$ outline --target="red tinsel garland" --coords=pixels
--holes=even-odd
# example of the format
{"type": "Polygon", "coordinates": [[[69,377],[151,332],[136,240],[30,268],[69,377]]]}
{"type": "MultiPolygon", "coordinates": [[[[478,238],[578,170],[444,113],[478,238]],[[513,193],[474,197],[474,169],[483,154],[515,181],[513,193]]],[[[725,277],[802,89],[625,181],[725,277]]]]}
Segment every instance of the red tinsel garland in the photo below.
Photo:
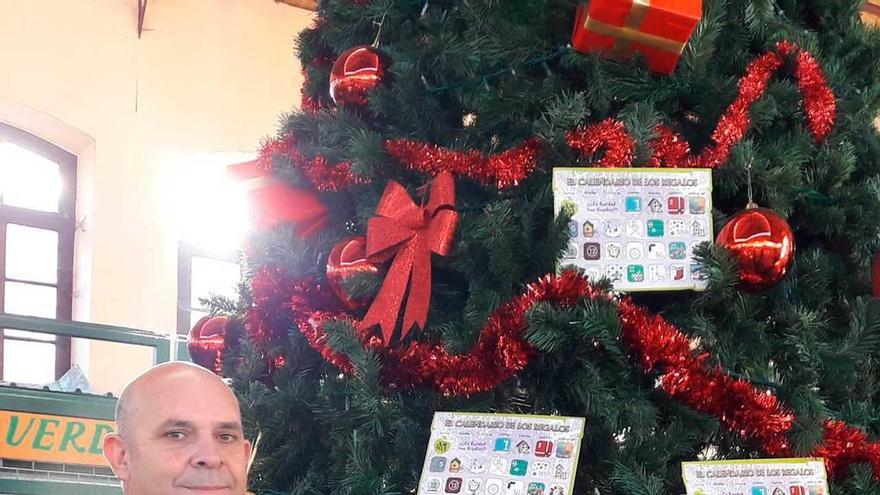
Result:
{"type": "MultiPolygon", "coordinates": [[[[836,119],[836,104],[821,67],[812,55],[790,42],[779,42],[774,51],[767,52],[749,64],[743,77],[740,81],[738,95],[721,117],[712,135],[712,144],[697,155],[692,155],[690,147],[685,139],[664,125],[656,127],[657,136],[649,142],[653,152],[647,164],[656,167],[717,168],[725,163],[733,146],[741,141],[751,125],[749,109],[765,93],[771,77],[785,62],[785,57],[795,54],[795,76],[801,93],[808,126],[816,141],[823,141],[830,132],[836,119]]],[[[389,153],[409,168],[431,174],[446,170],[459,176],[473,179],[484,184],[493,184],[498,177],[499,186],[515,184],[529,176],[537,167],[537,153],[523,153],[522,149],[529,142],[500,154],[487,156],[476,152],[453,151],[433,145],[412,141],[401,140],[385,142],[389,153]]],[[[571,147],[585,154],[591,155],[605,149],[605,154],[593,165],[600,167],[626,167],[631,165],[634,155],[635,141],[627,132],[622,122],[614,119],[607,119],[599,123],[580,127],[568,133],[565,138],[571,147]]]]}
{"type": "MultiPolygon", "coordinates": [[[[301,108],[305,113],[313,115],[322,110],[331,110],[335,108],[328,104],[327,101],[312,97],[307,91],[308,83],[308,71],[306,66],[302,68],[303,82],[301,88],[301,108]]],[[[315,57],[308,61],[306,65],[312,68],[324,68],[328,70],[333,64],[335,60],[329,53],[326,53],[315,57]]],[[[321,23],[316,21],[316,25],[314,29],[319,29],[321,23]]]]}
{"type": "Polygon", "coordinates": [[[642,368],[647,372],[656,370],[664,373],[660,378],[660,386],[666,393],[694,409],[714,416],[730,429],[759,442],[765,452],[772,455],[787,455],[790,451],[786,435],[794,421],[794,415],[780,405],[776,397],[769,392],[761,391],[744,380],[732,378],[718,367],[706,365],[710,357],[707,353],[695,354],[688,337],[660,316],[653,315],[626,298],[619,302],[619,312],[622,324],[622,339],[629,347],[642,368]]]}
{"type": "Polygon", "coordinates": [[[260,269],[253,277],[250,284],[252,303],[245,316],[245,329],[259,354],[267,365],[268,375],[264,378],[271,382],[274,372],[287,364],[284,354],[277,354],[280,345],[287,338],[288,330],[294,326],[296,311],[302,308],[312,307],[313,304],[328,305],[332,304],[332,296],[320,285],[309,279],[302,280],[294,279],[285,269],[275,266],[267,266],[260,269]]]}
{"type": "Polygon", "coordinates": [[[834,96],[820,65],[812,54],[799,48],[796,44],[789,42],[781,42],[776,46],[784,56],[797,51],[795,74],[798,86],[803,96],[803,103],[809,127],[816,141],[822,141],[829,135],[836,121],[836,104],[834,96]]]}
{"type": "Polygon", "coordinates": [[[593,164],[597,167],[611,167],[628,166],[633,161],[636,142],[629,134],[621,121],[609,118],[597,124],[579,128],[567,134],[566,139],[569,145],[574,149],[586,155],[592,155],[605,148],[605,155],[593,164]]]}
{"type": "Polygon", "coordinates": [[[475,151],[458,151],[416,141],[399,139],[385,141],[385,148],[389,155],[401,162],[409,169],[432,175],[447,171],[459,177],[465,177],[486,185],[495,185],[499,188],[513,187],[530,175],[536,169],[541,145],[537,139],[528,139],[518,146],[498,154],[488,155],[475,151]]]}
{"type": "MultiPolygon", "coordinates": [[[[796,419],[792,411],[783,406],[771,391],[758,389],[746,380],[733,378],[719,367],[706,365],[711,356],[707,353],[695,354],[687,336],[660,316],[653,315],[626,298],[618,303],[622,324],[622,337],[646,372],[656,370],[661,371],[660,386],[665,392],[693,409],[715,417],[726,427],[744,438],[755,441],[762,451],[773,457],[789,457],[797,454],[789,443],[788,436],[796,419]]],[[[808,455],[824,458],[829,473],[837,478],[845,476],[850,465],[856,463],[871,464],[875,478],[880,478],[880,443],[869,441],[865,431],[835,420],[826,420],[823,425],[824,431],[822,442],[808,455]]]]}
{"type": "MultiPolygon", "coordinates": [[[[388,386],[406,388],[429,386],[447,395],[467,395],[492,389],[524,368],[536,351],[524,340],[527,311],[540,302],[549,302],[563,306],[571,306],[586,298],[616,301],[622,324],[621,338],[644,371],[659,373],[659,387],[672,397],[695,410],[715,417],[727,428],[752,441],[767,455],[779,457],[796,455],[788,439],[796,418],[772,392],[760,389],[745,380],[732,377],[717,366],[709,365],[710,354],[696,352],[687,336],[660,316],[652,314],[626,298],[615,300],[610,294],[595,289],[578,272],[568,271],[560,275],[548,275],[528,287],[527,292],[504,305],[490,316],[477,343],[470,353],[451,356],[444,347],[414,342],[401,349],[385,348],[378,337],[358,332],[364,346],[382,356],[384,382],[388,386]]],[[[870,463],[876,477],[880,477],[880,444],[868,440],[865,432],[839,421],[826,420],[823,440],[809,455],[824,458],[831,476],[844,476],[852,463],[870,463]]],[[[354,369],[347,357],[328,349],[322,325],[323,319],[336,319],[339,315],[313,313],[302,314],[299,323],[302,333],[325,358],[346,373],[354,369]]]]}
{"type": "MultiPolygon", "coordinates": [[[[366,330],[355,330],[365,347],[382,355],[383,379],[386,385],[402,388],[431,387],[446,395],[468,395],[493,389],[501,382],[512,377],[526,366],[535,352],[523,338],[526,322],[526,312],[539,302],[546,301],[568,306],[574,305],[585,297],[595,298],[605,294],[591,287],[585,278],[572,273],[558,277],[547,276],[529,287],[526,293],[508,302],[490,315],[474,348],[468,354],[450,354],[444,346],[412,341],[404,348],[389,348],[384,345],[382,339],[366,330]]],[[[299,328],[310,343],[329,362],[346,372],[352,371],[351,361],[344,355],[335,352],[326,345],[327,336],[322,327],[323,321],[339,319],[342,315],[322,312],[299,313],[299,328]]]]}
{"type": "Polygon", "coordinates": [[[816,142],[822,142],[830,132],[836,119],[836,102],[819,64],[811,54],[799,49],[795,44],[788,42],[779,42],[775,51],[767,53],[750,63],[739,85],[738,96],[721,117],[712,136],[713,146],[708,147],[698,155],[692,155],[688,144],[683,138],[661,124],[657,129],[657,136],[651,143],[653,153],[649,164],[658,167],[693,167],[716,168],[722,166],[727,159],[733,146],[740,142],[751,125],[749,110],[754,103],[765,94],[770,78],[784,63],[784,57],[795,53],[795,77],[802,96],[808,126],[816,142]]]}
{"type": "MultiPolygon", "coordinates": [[[[808,126],[816,141],[823,141],[830,132],[836,119],[836,103],[820,66],[813,56],[789,42],[779,42],[775,50],[764,54],[749,64],[743,77],[740,81],[738,95],[721,117],[712,135],[713,144],[697,155],[692,155],[690,147],[684,138],[662,124],[656,127],[657,136],[649,142],[653,152],[647,165],[656,167],[703,168],[718,168],[726,162],[733,146],[741,141],[752,124],[748,111],[756,101],[765,94],[771,77],[785,62],[785,57],[795,53],[795,76],[801,93],[808,126]]],[[[620,121],[607,120],[602,122],[570,132],[567,137],[569,143],[573,148],[590,155],[606,145],[608,151],[596,166],[609,166],[626,167],[631,165],[634,144],[620,121]]]]}
{"type": "Polygon", "coordinates": [[[303,78],[303,83],[301,87],[301,101],[300,108],[304,113],[312,115],[316,114],[325,107],[321,102],[309,96],[307,91],[308,77],[308,72],[304,66],[301,71],[303,78]]]}
{"type": "MultiPolygon", "coordinates": [[[[330,67],[334,63],[334,59],[327,49],[325,52],[313,57],[305,63],[302,70],[303,80],[301,87],[301,109],[308,114],[317,114],[320,110],[329,108],[327,104],[309,95],[307,90],[308,84],[308,74],[307,67],[315,68],[330,67]]],[[[314,34],[325,27],[327,21],[322,15],[317,15],[314,19],[312,25],[306,30],[314,34]]]]}
{"type": "Polygon", "coordinates": [[[283,157],[290,161],[292,167],[300,171],[305,178],[310,181],[318,191],[339,191],[353,185],[367,182],[364,178],[352,172],[350,163],[344,162],[330,165],[324,157],[318,156],[308,160],[299,150],[295,139],[291,134],[280,137],[272,138],[265,141],[261,147],[258,158],[258,164],[268,169],[272,167],[272,161],[279,156],[283,157]]]}
{"type": "MultiPolygon", "coordinates": [[[[739,84],[738,95],[721,117],[712,135],[712,144],[696,155],[692,154],[688,141],[663,124],[657,126],[655,138],[649,142],[652,152],[647,164],[654,167],[715,168],[723,166],[733,146],[741,141],[751,125],[749,109],[766,91],[770,78],[785,63],[785,57],[794,55],[796,80],[801,93],[807,124],[816,141],[824,141],[836,121],[836,102],[820,65],[810,53],[802,50],[793,42],[778,42],[775,50],[765,53],[750,63],[739,84]]],[[[541,143],[533,137],[504,152],[489,155],[474,151],[453,150],[422,142],[402,139],[385,141],[385,150],[409,169],[432,175],[445,171],[489,185],[505,188],[516,185],[537,170],[541,143]]],[[[596,154],[604,148],[606,153],[593,164],[599,167],[626,167],[631,165],[634,157],[635,141],[627,132],[622,122],[614,119],[607,119],[599,123],[577,128],[566,135],[567,141],[572,148],[588,155],[596,154]]],[[[336,191],[345,186],[367,180],[352,174],[348,162],[329,166],[320,156],[308,161],[298,155],[294,162],[320,190],[336,191]]],[[[318,104],[304,96],[303,109],[316,112],[318,104]]],[[[266,155],[271,157],[271,146],[266,155]]]]}
{"type": "Polygon", "coordinates": [[[290,326],[291,316],[288,311],[278,309],[288,307],[289,298],[294,289],[295,281],[286,271],[278,267],[268,266],[262,268],[255,274],[250,283],[252,300],[253,304],[246,314],[246,330],[255,344],[261,349],[265,349],[272,343],[277,343],[285,334],[286,328],[290,326]]]}

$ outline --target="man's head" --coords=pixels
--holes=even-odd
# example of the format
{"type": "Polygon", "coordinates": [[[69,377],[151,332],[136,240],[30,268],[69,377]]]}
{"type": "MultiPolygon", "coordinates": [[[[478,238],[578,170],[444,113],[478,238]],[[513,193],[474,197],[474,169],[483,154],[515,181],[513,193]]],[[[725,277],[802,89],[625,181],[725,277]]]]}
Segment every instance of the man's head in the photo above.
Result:
{"type": "Polygon", "coordinates": [[[116,475],[122,481],[125,495],[176,495],[180,494],[243,495],[246,491],[246,469],[251,450],[251,444],[244,439],[238,402],[231,390],[220,378],[205,369],[189,363],[174,362],[160,365],[145,372],[126,386],[119,398],[116,410],[117,433],[107,435],[104,441],[104,452],[116,475]]]}

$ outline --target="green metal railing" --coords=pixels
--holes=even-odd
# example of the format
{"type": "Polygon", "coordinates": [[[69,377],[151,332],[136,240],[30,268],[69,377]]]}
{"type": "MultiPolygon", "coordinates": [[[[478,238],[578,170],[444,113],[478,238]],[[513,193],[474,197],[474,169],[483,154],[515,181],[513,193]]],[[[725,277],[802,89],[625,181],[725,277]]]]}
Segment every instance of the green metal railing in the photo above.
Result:
{"type": "MultiPolygon", "coordinates": [[[[42,318],[4,314],[0,313],[0,328],[37,332],[77,338],[151,347],[153,351],[153,364],[169,361],[173,355],[176,360],[190,360],[185,341],[181,336],[164,335],[142,330],[80,322],[68,322],[42,318]]],[[[107,420],[113,420],[116,399],[110,394],[100,395],[77,392],[63,392],[15,386],[0,386],[0,410],[107,420]]],[[[0,493],[19,495],[121,495],[120,487],[70,482],[0,478],[0,493]]]]}
{"type": "Polygon", "coordinates": [[[170,360],[170,340],[169,336],[141,330],[82,322],[69,322],[37,317],[0,314],[0,328],[32,331],[72,337],[121,343],[151,347],[154,349],[154,361],[158,363],[170,360]]]}

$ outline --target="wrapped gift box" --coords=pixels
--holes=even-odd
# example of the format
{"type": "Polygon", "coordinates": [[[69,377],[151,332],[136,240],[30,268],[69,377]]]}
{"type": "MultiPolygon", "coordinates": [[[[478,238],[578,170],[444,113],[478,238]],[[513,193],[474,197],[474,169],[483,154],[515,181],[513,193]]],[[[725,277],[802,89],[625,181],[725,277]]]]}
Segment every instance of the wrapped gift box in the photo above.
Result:
{"type": "Polygon", "coordinates": [[[637,52],[642,53],[646,58],[651,71],[667,74],[672,73],[689,38],[701,17],[702,9],[701,0],[593,0],[587,4],[579,5],[572,40],[573,49],[583,52],[598,51],[622,60],[637,52]]]}

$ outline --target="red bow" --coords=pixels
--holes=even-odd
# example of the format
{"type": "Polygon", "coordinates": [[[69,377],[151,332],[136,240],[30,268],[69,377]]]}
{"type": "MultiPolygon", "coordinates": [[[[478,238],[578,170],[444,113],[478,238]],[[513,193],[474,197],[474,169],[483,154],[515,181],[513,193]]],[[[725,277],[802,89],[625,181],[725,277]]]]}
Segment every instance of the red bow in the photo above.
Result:
{"type": "Polygon", "coordinates": [[[238,180],[247,190],[251,221],[255,229],[262,231],[270,229],[281,223],[291,223],[298,234],[307,237],[323,229],[326,222],[327,209],[320,201],[315,191],[288,184],[272,176],[271,171],[260,166],[258,159],[233,165],[227,168],[229,175],[238,180]]]}
{"type": "Polygon", "coordinates": [[[431,186],[430,198],[427,204],[420,207],[415,204],[404,187],[394,181],[389,182],[377,208],[376,215],[368,221],[366,255],[371,262],[381,262],[395,257],[379,292],[359,326],[363,331],[379,323],[386,346],[390,343],[408,284],[409,293],[404,316],[401,338],[405,337],[415,323],[424,328],[429,308],[431,289],[431,252],[444,256],[449,252],[458,217],[454,209],[455,195],[454,179],[451,173],[443,172],[436,177],[431,186]]]}

